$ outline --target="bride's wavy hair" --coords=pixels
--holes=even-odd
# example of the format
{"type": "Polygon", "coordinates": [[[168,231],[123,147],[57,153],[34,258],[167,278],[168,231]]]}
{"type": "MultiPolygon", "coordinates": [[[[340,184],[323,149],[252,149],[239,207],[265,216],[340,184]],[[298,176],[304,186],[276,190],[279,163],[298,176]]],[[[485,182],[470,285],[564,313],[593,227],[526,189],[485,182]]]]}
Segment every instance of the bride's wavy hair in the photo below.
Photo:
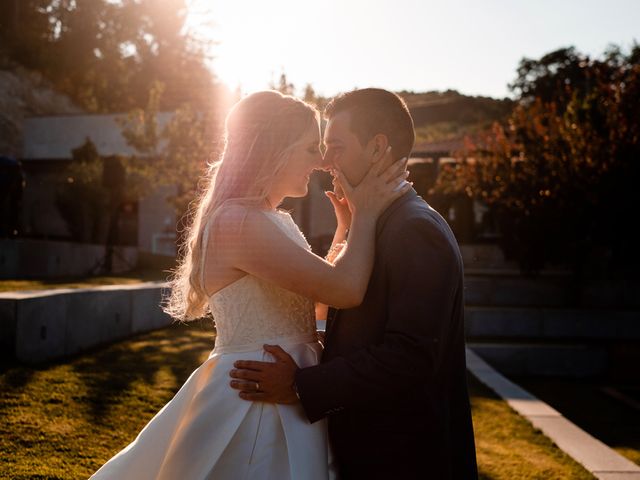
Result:
{"type": "Polygon", "coordinates": [[[163,310],[177,320],[186,321],[203,317],[209,312],[208,297],[203,284],[203,259],[206,247],[203,243],[203,235],[206,228],[214,228],[214,220],[223,205],[231,203],[249,206],[263,206],[272,187],[274,180],[286,165],[292,149],[302,140],[304,134],[319,121],[319,112],[312,106],[291,96],[284,95],[276,91],[262,91],[250,95],[237,102],[226,117],[223,152],[218,160],[210,164],[204,178],[204,185],[189,214],[190,221],[184,236],[185,240],[179,248],[179,261],[169,280],[171,290],[163,305],[163,310]]]}

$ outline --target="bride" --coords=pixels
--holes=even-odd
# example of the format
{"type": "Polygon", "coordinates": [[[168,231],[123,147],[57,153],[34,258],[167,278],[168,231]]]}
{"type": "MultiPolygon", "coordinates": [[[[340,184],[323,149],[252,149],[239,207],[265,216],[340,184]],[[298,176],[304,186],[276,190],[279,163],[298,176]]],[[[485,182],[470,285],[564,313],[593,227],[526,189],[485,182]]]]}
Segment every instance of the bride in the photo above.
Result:
{"type": "Polygon", "coordinates": [[[389,166],[390,152],[381,153],[360,185],[350,186],[340,171],[334,173],[347,201],[338,199],[332,192],[328,193],[339,219],[333,247],[339,247],[349,236],[344,248],[333,248],[330,260],[317,257],[288,213],[276,208],[284,198],[306,196],[310,172],[322,166],[319,114],[313,107],[297,99],[271,90],[249,95],[236,104],[227,117],[225,127],[225,149],[221,159],[210,170],[209,185],[200,199],[186,240],[181,263],[172,280],[172,291],[165,310],[177,319],[192,320],[211,312],[216,324],[216,343],[207,360],[193,372],[171,401],[162,408],[131,443],[100,468],[91,479],[143,480],[148,479],[185,480],[214,479],[326,479],[331,475],[325,422],[308,423],[300,404],[282,405],[242,401],[228,385],[228,373],[237,359],[274,360],[263,348],[263,344],[279,344],[302,367],[318,364],[322,347],[316,335],[314,303],[344,308],[359,305],[367,286],[373,263],[375,226],[378,215],[409,188],[401,160],[389,166]],[[350,225],[344,225],[346,205],[351,211],[350,225]]]}

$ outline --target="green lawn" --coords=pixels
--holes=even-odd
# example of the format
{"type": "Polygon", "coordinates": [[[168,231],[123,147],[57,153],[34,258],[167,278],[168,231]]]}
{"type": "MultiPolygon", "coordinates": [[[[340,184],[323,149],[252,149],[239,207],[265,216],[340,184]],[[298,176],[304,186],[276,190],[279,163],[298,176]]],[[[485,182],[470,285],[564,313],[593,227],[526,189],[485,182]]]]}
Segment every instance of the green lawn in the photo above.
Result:
{"type": "Polygon", "coordinates": [[[535,428],[526,420],[514,412],[505,402],[498,398],[471,375],[469,377],[473,420],[476,437],[476,450],[481,479],[489,480],[500,479],[595,479],[592,475],[571,458],[554,445],[552,441],[535,428]]]}
{"type": "MultiPolygon", "coordinates": [[[[85,479],[105,461],[130,442],[151,417],[168,401],[194,368],[207,357],[213,343],[212,327],[208,322],[174,326],[117,343],[68,360],[35,368],[16,365],[1,365],[0,371],[0,478],[23,479],[85,479]]],[[[590,475],[474,379],[470,378],[474,424],[476,431],[477,451],[482,479],[590,479],[590,475]]]]}

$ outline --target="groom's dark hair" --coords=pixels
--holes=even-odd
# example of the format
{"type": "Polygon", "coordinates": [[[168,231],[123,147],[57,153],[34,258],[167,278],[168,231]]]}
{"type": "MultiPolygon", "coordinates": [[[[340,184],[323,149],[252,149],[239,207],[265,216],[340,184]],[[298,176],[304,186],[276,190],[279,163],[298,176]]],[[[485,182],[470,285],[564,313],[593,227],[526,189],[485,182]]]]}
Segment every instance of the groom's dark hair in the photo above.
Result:
{"type": "Polygon", "coordinates": [[[347,92],[334,97],[327,105],[324,110],[325,118],[330,119],[337,114],[348,111],[350,115],[350,129],[357,137],[361,145],[366,145],[376,134],[383,134],[387,136],[395,158],[401,158],[410,155],[415,139],[414,126],[412,118],[404,100],[394,93],[383,89],[368,88],[347,92]]]}

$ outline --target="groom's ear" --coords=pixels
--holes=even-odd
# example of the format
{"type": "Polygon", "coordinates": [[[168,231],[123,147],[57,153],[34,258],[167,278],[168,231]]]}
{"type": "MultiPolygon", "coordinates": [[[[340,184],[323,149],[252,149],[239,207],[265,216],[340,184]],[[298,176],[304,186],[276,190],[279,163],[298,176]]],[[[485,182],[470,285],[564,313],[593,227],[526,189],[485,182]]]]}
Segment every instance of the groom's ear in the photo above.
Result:
{"type": "Polygon", "coordinates": [[[380,160],[384,157],[386,151],[389,144],[387,136],[383,134],[377,134],[370,140],[369,145],[371,149],[371,159],[372,163],[376,162],[380,160]]]}

